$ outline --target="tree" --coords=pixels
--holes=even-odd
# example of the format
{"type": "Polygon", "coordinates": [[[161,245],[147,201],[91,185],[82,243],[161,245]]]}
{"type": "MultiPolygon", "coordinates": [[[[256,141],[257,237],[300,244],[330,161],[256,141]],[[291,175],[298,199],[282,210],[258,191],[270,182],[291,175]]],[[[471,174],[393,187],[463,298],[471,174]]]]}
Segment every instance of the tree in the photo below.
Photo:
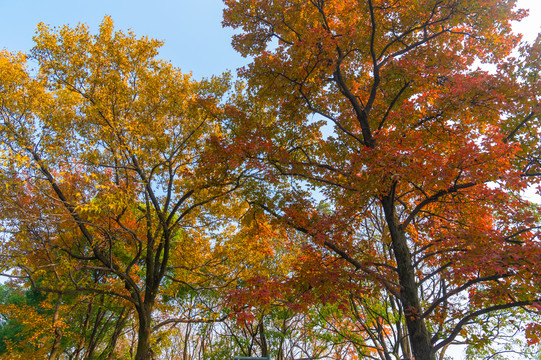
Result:
{"type": "Polygon", "coordinates": [[[47,314],[51,309],[45,301],[43,294],[31,290],[24,292],[19,291],[8,284],[3,284],[0,288],[0,307],[2,315],[0,322],[0,355],[4,356],[19,353],[27,353],[23,358],[27,358],[45,355],[46,348],[51,338],[52,329],[53,325],[47,314]]]}
{"type": "Polygon", "coordinates": [[[9,356],[14,359],[34,359],[38,357],[43,358],[55,359],[62,355],[66,356],[71,359],[88,359],[97,358],[102,359],[125,358],[116,344],[122,339],[127,321],[130,315],[126,308],[119,309],[114,307],[114,301],[106,301],[104,294],[82,296],[78,294],[74,296],[58,296],[58,294],[38,292],[32,289],[24,291],[13,284],[2,285],[1,289],[2,294],[0,304],[2,319],[0,326],[0,354],[4,357],[9,356]]]}
{"type": "MultiPolygon", "coordinates": [[[[539,131],[535,120],[539,115],[538,57],[539,43],[518,46],[520,38],[511,32],[511,22],[521,19],[526,12],[514,9],[515,1],[503,0],[397,0],[336,1],[332,0],[226,0],[224,25],[242,30],[233,38],[233,46],[244,56],[253,56],[253,62],[241,71],[259,115],[248,109],[238,122],[238,133],[253,139],[253,149],[244,156],[264,170],[267,181],[250,199],[285,226],[295,229],[312,241],[307,247],[320,261],[304,257],[311,270],[299,277],[315,292],[318,278],[331,269],[338,279],[348,279],[347,283],[336,281],[334,290],[392,300],[378,305],[397,303],[413,355],[417,360],[433,359],[456,341],[480,344],[491,335],[485,330],[474,334],[474,329],[502,313],[537,311],[541,295],[539,285],[539,215],[536,207],[518,194],[539,181],[535,176],[525,176],[518,165],[533,150],[539,131]],[[527,121],[534,136],[519,145],[512,138],[527,121]],[[331,211],[322,211],[314,204],[323,199],[331,211]],[[508,57],[516,50],[522,61],[508,57]],[[284,177],[291,187],[278,187],[284,177]],[[320,198],[313,200],[315,190],[320,198]]],[[[514,326],[502,317],[497,327],[514,326]]],[[[372,307],[373,301],[357,303],[372,307]]],[[[409,357],[408,349],[401,356],[409,357]]]]}
{"type": "MultiPolygon", "coordinates": [[[[2,221],[5,235],[2,241],[2,267],[4,274],[31,282],[33,289],[65,296],[103,296],[119,308],[135,309],[137,321],[137,346],[135,359],[149,359],[154,356],[151,347],[151,332],[156,329],[152,315],[159,309],[160,320],[166,312],[161,307],[184,286],[214,286],[230,276],[220,257],[225,253],[223,239],[214,235],[216,228],[226,234],[228,226],[221,220],[237,207],[233,193],[240,185],[242,173],[221,150],[221,144],[228,138],[222,98],[228,87],[228,76],[195,82],[167,62],[156,59],[160,42],[113,30],[112,19],[105,17],[97,35],[91,35],[86,26],[64,27],[53,31],[40,23],[30,58],[40,66],[37,70],[27,68],[27,55],[2,52],[0,56],[0,128],[2,159],[0,167],[2,221]]],[[[49,353],[53,356],[57,350],[53,347],[49,353]]],[[[90,308],[87,316],[95,316],[90,308]]]]}

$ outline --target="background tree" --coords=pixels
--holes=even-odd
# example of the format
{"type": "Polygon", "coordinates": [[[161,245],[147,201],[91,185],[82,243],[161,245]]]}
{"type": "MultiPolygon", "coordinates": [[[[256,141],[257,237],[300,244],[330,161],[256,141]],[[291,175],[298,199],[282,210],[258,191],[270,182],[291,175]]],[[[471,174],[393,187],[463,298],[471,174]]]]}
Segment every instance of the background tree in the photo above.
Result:
{"type": "MultiPolygon", "coordinates": [[[[171,294],[181,284],[224,280],[228,273],[214,257],[223,253],[223,239],[212,235],[219,227],[225,234],[227,227],[220,219],[236,206],[232,194],[240,183],[241,174],[219,149],[226,135],[221,100],[228,87],[227,77],[195,82],[167,62],[156,59],[160,42],[113,30],[112,19],[104,18],[97,35],[90,35],[86,26],[64,27],[53,31],[39,24],[31,57],[40,67],[35,70],[28,69],[25,55],[2,52],[0,58],[0,115],[2,199],[0,203],[4,229],[2,267],[12,275],[23,277],[32,283],[33,289],[64,296],[80,294],[105,298],[119,308],[134,309],[137,320],[137,345],[135,359],[152,359],[151,338],[155,310],[161,306],[165,286],[171,294]],[[230,204],[227,212],[221,205],[230,204]]],[[[88,316],[96,316],[90,308],[88,316]]]]}
{"type": "Polygon", "coordinates": [[[36,291],[32,289],[25,291],[23,286],[16,286],[13,282],[2,287],[2,300],[0,304],[2,319],[0,329],[0,354],[3,358],[18,359],[27,359],[44,358],[53,359],[65,357],[72,359],[119,359],[126,358],[129,353],[125,347],[118,345],[126,338],[125,333],[128,322],[131,318],[129,311],[125,308],[116,308],[113,301],[107,300],[103,294],[97,295],[60,296],[36,291]]]}
{"type": "Polygon", "coordinates": [[[2,316],[0,320],[0,354],[4,357],[11,355],[15,358],[15,354],[22,355],[21,358],[25,359],[29,359],[33,356],[40,356],[44,357],[50,345],[50,341],[53,337],[53,324],[48,316],[52,309],[46,301],[44,295],[32,290],[24,292],[8,284],[3,284],[0,289],[0,312],[2,316]]]}
{"type": "MultiPolygon", "coordinates": [[[[324,275],[341,263],[341,277],[376,299],[395,299],[385,303],[364,302],[365,313],[398,303],[413,355],[417,360],[433,359],[455,341],[481,344],[490,331],[473,332],[503,313],[534,310],[540,300],[538,214],[536,207],[517,195],[538,180],[523,176],[523,169],[514,166],[524,150],[510,139],[513,127],[537,113],[539,82],[528,82],[512,68],[520,63],[508,57],[512,52],[538,54],[539,43],[517,47],[520,38],[511,32],[511,22],[522,18],[525,12],[514,9],[515,2],[506,0],[362,1],[311,0],[307,1],[227,0],[224,24],[242,30],[233,38],[233,45],[242,55],[254,57],[252,63],[241,71],[253,100],[266,116],[246,115],[240,119],[238,132],[254,139],[254,149],[244,155],[266,171],[267,184],[251,197],[260,207],[311,240],[312,254],[327,261],[305,259],[311,270],[303,273],[313,287],[318,282],[307,274],[324,275]],[[377,213],[385,226],[377,231],[364,225],[377,213]],[[315,204],[323,198],[332,211],[321,213],[315,204]],[[287,178],[290,188],[276,187],[280,178],[287,178]],[[483,63],[491,72],[476,67],[483,63]],[[313,200],[315,190],[320,199],[313,200]]],[[[533,57],[524,56],[520,69],[531,69],[529,78],[537,76],[538,67],[533,57]]],[[[514,325],[500,316],[496,328],[514,325]]],[[[530,140],[534,143],[538,132],[535,121],[529,123],[535,135],[530,140]]]]}

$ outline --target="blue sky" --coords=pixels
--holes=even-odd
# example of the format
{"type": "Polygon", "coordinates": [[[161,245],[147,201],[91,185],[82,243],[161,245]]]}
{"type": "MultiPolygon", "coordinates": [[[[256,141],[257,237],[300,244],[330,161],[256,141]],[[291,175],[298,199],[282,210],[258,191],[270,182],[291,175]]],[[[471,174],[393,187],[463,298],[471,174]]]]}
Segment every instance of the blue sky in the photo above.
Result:
{"type": "Polygon", "coordinates": [[[192,72],[196,78],[218,74],[229,69],[234,70],[248,62],[235,52],[229,43],[233,30],[221,28],[223,4],[221,0],[156,0],[152,1],[126,0],[0,0],[0,13],[2,17],[0,24],[0,47],[12,51],[28,51],[33,45],[32,39],[36,25],[40,21],[52,26],[75,25],[80,22],[88,24],[92,32],[96,32],[99,25],[105,15],[111,15],[117,29],[131,29],[139,36],[145,35],[166,42],[159,53],[162,58],[170,61],[185,72],[192,72]]]}
{"type": "MultiPolygon", "coordinates": [[[[248,63],[231,48],[230,41],[233,30],[222,28],[221,23],[223,5],[222,0],[157,0],[151,1],[129,0],[0,0],[0,13],[2,17],[0,24],[0,47],[12,51],[28,51],[33,45],[32,38],[37,23],[41,21],[52,26],[58,26],[66,24],[75,25],[80,22],[86,23],[94,33],[105,15],[111,15],[117,29],[132,29],[138,36],[147,35],[165,42],[161,52],[161,58],[170,61],[185,72],[192,72],[196,78],[218,74],[228,70],[233,70],[248,63]]],[[[541,0],[519,0],[519,6],[532,9],[530,19],[517,29],[527,33],[530,40],[541,30],[541,0]]]]}

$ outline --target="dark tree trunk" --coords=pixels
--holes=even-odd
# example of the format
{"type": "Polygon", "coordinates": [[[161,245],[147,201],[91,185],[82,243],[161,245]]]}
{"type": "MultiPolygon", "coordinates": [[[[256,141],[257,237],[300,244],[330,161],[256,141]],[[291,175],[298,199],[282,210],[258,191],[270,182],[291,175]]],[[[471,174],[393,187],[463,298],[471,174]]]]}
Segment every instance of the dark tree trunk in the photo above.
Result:
{"type": "Polygon", "coordinates": [[[267,357],[268,355],[268,346],[266,338],[264,326],[263,322],[263,318],[262,318],[260,323],[259,324],[259,330],[261,345],[261,356],[263,357],[267,357]]]}
{"type": "Polygon", "coordinates": [[[117,321],[115,328],[110,341],[107,348],[104,352],[104,354],[107,354],[106,360],[112,360],[115,354],[115,351],[116,345],[123,329],[128,315],[124,315],[126,308],[122,308],[122,310],[117,321]]]}
{"type": "Polygon", "coordinates": [[[418,294],[418,290],[415,278],[415,270],[413,267],[411,255],[407,242],[404,229],[399,224],[396,213],[394,203],[394,197],[391,193],[391,195],[383,197],[381,202],[383,207],[392,242],[392,247],[396,260],[399,279],[399,283],[401,287],[400,296],[405,315],[405,320],[413,354],[416,360],[436,360],[434,349],[431,343],[431,338],[426,326],[424,319],[421,317],[422,311],[418,294]]]}
{"type": "Polygon", "coordinates": [[[139,320],[138,335],[138,339],[137,348],[135,356],[135,360],[152,360],[156,358],[151,348],[150,340],[151,338],[151,321],[152,305],[145,303],[141,306],[137,307],[138,316],[139,320]]]}

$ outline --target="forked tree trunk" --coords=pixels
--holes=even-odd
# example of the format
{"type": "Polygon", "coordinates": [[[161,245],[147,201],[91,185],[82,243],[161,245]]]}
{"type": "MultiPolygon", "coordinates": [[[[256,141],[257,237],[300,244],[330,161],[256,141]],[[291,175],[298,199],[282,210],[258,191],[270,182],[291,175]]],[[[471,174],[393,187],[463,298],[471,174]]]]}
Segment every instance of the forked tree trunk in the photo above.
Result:
{"type": "Polygon", "coordinates": [[[392,242],[392,247],[397,264],[397,269],[399,277],[399,283],[401,287],[400,296],[405,315],[405,320],[413,354],[416,360],[436,360],[434,349],[431,342],[431,338],[426,326],[424,318],[422,318],[422,311],[418,294],[418,289],[415,280],[415,270],[412,263],[411,253],[408,246],[404,230],[399,224],[395,210],[393,194],[382,198],[381,202],[383,207],[392,242]]]}

